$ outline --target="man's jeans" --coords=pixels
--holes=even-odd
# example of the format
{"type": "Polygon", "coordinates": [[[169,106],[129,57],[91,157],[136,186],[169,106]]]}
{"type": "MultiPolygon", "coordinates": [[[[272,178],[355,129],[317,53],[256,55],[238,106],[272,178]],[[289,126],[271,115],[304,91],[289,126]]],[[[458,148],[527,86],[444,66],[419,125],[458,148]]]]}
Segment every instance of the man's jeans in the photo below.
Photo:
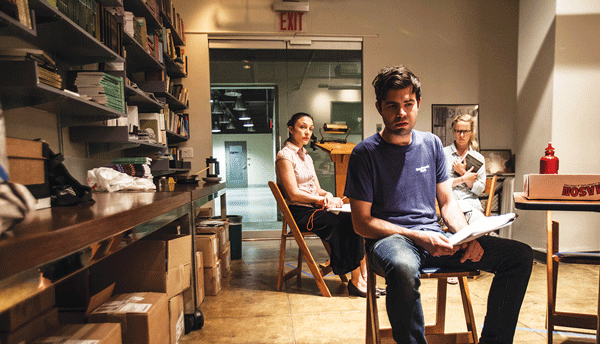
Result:
{"type": "Polygon", "coordinates": [[[372,268],[379,274],[385,276],[387,285],[386,306],[395,341],[399,343],[426,343],[424,332],[425,327],[420,294],[420,270],[429,267],[436,267],[454,269],[477,269],[495,274],[488,297],[487,311],[481,335],[481,343],[512,343],[520,309],[527,287],[532,268],[533,259],[532,250],[528,245],[515,241],[497,237],[485,236],[477,239],[484,250],[483,258],[478,263],[468,260],[464,263],[459,262],[464,251],[460,250],[453,256],[434,257],[422,248],[417,246],[409,238],[396,234],[380,240],[368,248],[369,260],[372,268]]]}

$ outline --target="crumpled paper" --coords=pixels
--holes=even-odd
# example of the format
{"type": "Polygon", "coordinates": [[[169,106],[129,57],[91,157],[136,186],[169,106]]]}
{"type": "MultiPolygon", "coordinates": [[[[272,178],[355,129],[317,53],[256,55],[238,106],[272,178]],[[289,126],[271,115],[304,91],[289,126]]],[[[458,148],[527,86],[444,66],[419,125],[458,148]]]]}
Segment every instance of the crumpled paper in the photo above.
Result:
{"type": "Polygon", "coordinates": [[[145,178],[134,177],[107,167],[101,167],[88,170],[87,181],[88,185],[94,190],[99,191],[106,191],[110,192],[121,191],[149,191],[156,190],[156,186],[151,179],[145,178]]]}

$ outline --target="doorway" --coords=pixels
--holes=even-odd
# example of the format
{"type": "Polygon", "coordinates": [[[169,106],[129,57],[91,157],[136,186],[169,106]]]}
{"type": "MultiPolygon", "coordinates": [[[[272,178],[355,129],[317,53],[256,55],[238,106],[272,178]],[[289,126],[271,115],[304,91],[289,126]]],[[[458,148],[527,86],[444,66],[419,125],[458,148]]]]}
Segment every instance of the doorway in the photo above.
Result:
{"type": "MultiPolygon", "coordinates": [[[[346,140],[356,143],[362,141],[362,40],[358,39],[307,38],[298,44],[292,37],[251,39],[247,40],[213,37],[209,41],[213,142],[213,154],[218,160],[226,162],[225,171],[227,187],[232,189],[227,198],[228,211],[249,212],[257,207],[236,207],[248,203],[252,195],[263,195],[260,215],[275,214],[272,219],[262,219],[259,224],[246,220],[258,217],[252,214],[242,215],[243,238],[256,237],[278,237],[281,230],[281,222],[277,222],[277,206],[267,185],[268,180],[275,180],[275,158],[288,136],[287,121],[295,112],[306,112],[313,116],[315,124],[315,137],[322,139],[319,129],[326,123],[346,124],[352,129],[346,140]],[[231,177],[244,178],[231,170],[241,171],[239,166],[230,166],[229,159],[238,154],[234,146],[225,143],[244,142],[246,146],[246,186],[231,177]]],[[[334,165],[327,153],[307,146],[308,151],[313,160],[320,184],[326,190],[335,191],[334,165]]]]}
{"type": "Polygon", "coordinates": [[[246,142],[244,141],[230,142],[225,142],[226,160],[226,179],[228,188],[244,188],[248,187],[247,159],[246,142]]]}

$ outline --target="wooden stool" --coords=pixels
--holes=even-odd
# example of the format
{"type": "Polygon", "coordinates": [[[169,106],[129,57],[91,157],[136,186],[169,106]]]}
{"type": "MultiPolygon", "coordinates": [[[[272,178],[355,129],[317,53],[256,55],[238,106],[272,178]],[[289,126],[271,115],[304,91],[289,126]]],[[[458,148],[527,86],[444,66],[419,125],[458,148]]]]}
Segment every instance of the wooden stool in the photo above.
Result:
{"type": "MultiPolygon", "coordinates": [[[[476,270],[470,271],[449,271],[438,269],[437,271],[431,272],[421,272],[421,279],[432,278],[437,279],[437,288],[436,319],[435,324],[426,326],[425,329],[426,338],[429,344],[440,343],[478,343],[478,338],[470,295],[467,282],[468,277],[478,276],[480,272],[476,270]],[[446,301],[447,291],[447,277],[458,277],[466,323],[467,332],[453,333],[445,333],[445,327],[446,301]]],[[[366,344],[376,344],[387,343],[394,343],[391,328],[380,328],[378,316],[376,290],[376,275],[367,262],[367,307],[366,340],[366,344]]]]}

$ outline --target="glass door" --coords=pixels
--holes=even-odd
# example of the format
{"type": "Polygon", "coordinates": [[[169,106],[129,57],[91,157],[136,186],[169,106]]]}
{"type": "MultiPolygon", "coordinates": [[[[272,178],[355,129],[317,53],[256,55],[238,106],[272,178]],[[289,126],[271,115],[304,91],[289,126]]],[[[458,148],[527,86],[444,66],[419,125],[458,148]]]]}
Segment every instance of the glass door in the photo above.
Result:
{"type": "MultiPolygon", "coordinates": [[[[255,40],[215,39],[209,40],[213,138],[213,153],[219,161],[227,161],[225,142],[247,141],[247,159],[248,189],[259,188],[268,188],[267,180],[275,180],[275,156],[288,137],[287,122],[295,112],[305,112],[314,117],[316,139],[346,139],[350,142],[359,143],[362,139],[362,42],[325,39],[309,39],[295,40],[291,38],[255,40]],[[346,134],[326,134],[322,129],[325,123],[346,125],[349,130],[346,134]]],[[[334,164],[327,153],[316,147],[312,148],[306,147],[314,161],[320,184],[324,189],[335,193],[334,164]]],[[[236,194],[244,195],[244,190],[231,190],[228,182],[228,212],[234,214],[230,210],[229,199],[236,194]]],[[[269,192],[260,192],[256,189],[254,194],[264,194],[274,202],[269,192]]],[[[276,214],[276,204],[275,211],[260,209],[261,213],[276,214]]],[[[246,203],[250,207],[258,203],[251,200],[246,203]]],[[[280,226],[266,229],[280,231],[280,226]]],[[[263,217],[260,222],[272,222],[263,217]]],[[[242,227],[245,232],[251,224],[242,227]]],[[[225,166],[222,176],[229,167],[225,166]]]]}

